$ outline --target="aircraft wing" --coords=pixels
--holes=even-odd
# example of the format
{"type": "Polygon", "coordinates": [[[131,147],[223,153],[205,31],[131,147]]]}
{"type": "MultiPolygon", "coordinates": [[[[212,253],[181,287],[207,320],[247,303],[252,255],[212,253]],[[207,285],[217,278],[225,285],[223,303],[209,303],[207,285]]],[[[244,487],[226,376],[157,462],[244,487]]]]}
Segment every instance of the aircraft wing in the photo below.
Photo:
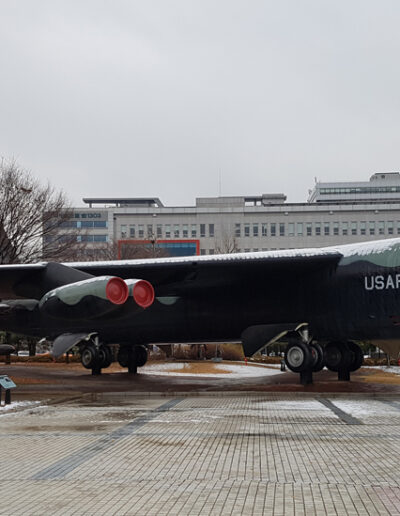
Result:
{"type": "Polygon", "coordinates": [[[58,263],[48,262],[41,262],[43,263],[32,264],[0,265],[0,299],[18,299],[22,298],[29,299],[40,299],[49,291],[60,286],[92,278],[92,275],[58,263]]]}
{"type": "Polygon", "coordinates": [[[163,295],[165,290],[179,294],[182,289],[216,287],[222,287],[226,284],[240,283],[240,279],[246,280],[251,279],[264,278],[270,275],[275,278],[280,275],[284,276],[301,275],[320,270],[334,270],[342,257],[342,253],[333,248],[325,249],[311,249],[261,252],[198,256],[175,258],[168,258],[103,262],[89,262],[69,264],[79,270],[96,276],[107,274],[115,275],[124,278],[132,277],[144,279],[152,283],[158,295],[163,295]]]}
{"type": "Polygon", "coordinates": [[[16,299],[21,298],[40,299],[49,291],[60,286],[108,274],[126,279],[131,277],[148,280],[156,289],[158,295],[163,295],[163,290],[173,290],[179,293],[179,289],[216,287],[244,279],[270,275],[275,277],[280,274],[300,275],[324,269],[335,269],[342,255],[338,250],[332,249],[311,249],[201,256],[103,262],[84,262],[63,264],[48,262],[34,264],[0,265],[0,299],[16,299]]]}

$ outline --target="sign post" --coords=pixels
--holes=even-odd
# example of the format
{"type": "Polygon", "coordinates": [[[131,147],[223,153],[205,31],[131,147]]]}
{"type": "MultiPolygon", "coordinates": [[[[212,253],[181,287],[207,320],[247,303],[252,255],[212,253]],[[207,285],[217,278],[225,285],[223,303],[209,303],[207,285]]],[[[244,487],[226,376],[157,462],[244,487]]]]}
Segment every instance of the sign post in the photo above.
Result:
{"type": "Polygon", "coordinates": [[[15,388],[16,384],[6,375],[0,375],[0,406],[1,404],[1,393],[2,387],[5,391],[5,405],[10,404],[11,402],[11,389],[15,388]]]}

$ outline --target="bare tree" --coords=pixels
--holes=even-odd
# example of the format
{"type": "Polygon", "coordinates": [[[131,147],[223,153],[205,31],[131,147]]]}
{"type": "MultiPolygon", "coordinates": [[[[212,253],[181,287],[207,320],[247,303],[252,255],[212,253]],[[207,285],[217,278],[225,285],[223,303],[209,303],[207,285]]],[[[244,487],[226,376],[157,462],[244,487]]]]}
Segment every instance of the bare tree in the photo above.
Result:
{"type": "Polygon", "coordinates": [[[28,172],[19,167],[15,161],[7,162],[3,159],[0,164],[0,263],[33,262],[44,258],[56,260],[58,256],[62,256],[71,244],[56,233],[58,228],[71,217],[72,212],[64,193],[56,190],[48,183],[43,185],[28,172]]]}
{"type": "MultiPolygon", "coordinates": [[[[68,257],[65,261],[100,261],[117,260],[142,259],[164,257],[169,256],[168,251],[157,246],[157,242],[145,244],[140,241],[136,242],[130,242],[119,246],[117,241],[114,240],[95,248],[84,247],[84,249],[76,248],[73,256],[68,257]]],[[[73,248],[71,248],[71,253],[73,252],[73,248]]]]}
{"type": "Polygon", "coordinates": [[[221,238],[216,241],[215,246],[215,252],[218,254],[230,254],[239,252],[239,250],[236,238],[233,233],[223,232],[221,238]]]}

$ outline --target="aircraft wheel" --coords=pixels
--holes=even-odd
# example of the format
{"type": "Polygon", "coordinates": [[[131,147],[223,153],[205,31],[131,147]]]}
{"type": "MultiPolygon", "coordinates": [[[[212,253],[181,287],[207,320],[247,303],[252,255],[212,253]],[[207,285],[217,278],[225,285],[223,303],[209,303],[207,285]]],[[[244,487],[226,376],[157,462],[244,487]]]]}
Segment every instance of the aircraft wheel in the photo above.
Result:
{"type": "Polygon", "coordinates": [[[96,348],[94,344],[86,344],[81,351],[81,362],[84,367],[88,369],[96,369],[99,365],[99,355],[96,348]]]}
{"type": "Polygon", "coordinates": [[[319,344],[315,343],[311,343],[309,346],[311,350],[312,358],[312,370],[313,372],[317,372],[321,371],[324,367],[325,365],[325,361],[323,348],[319,344]]]}
{"type": "Polygon", "coordinates": [[[135,346],[134,350],[136,365],[138,367],[140,367],[144,366],[148,359],[148,351],[146,347],[141,345],[142,346],[135,346]]]}
{"type": "Polygon", "coordinates": [[[351,341],[347,341],[347,345],[352,355],[352,358],[351,363],[349,367],[349,372],[353,372],[359,369],[361,366],[363,362],[363,353],[361,349],[358,345],[351,341]]]}
{"type": "Polygon", "coordinates": [[[329,342],[325,347],[324,355],[325,357],[325,364],[327,368],[331,371],[337,372],[345,370],[350,371],[351,364],[353,359],[353,354],[350,349],[346,342],[329,342]]]}
{"type": "Polygon", "coordinates": [[[128,367],[129,364],[131,360],[131,347],[129,346],[120,346],[117,359],[121,367],[128,367]]]}
{"type": "Polygon", "coordinates": [[[105,345],[101,345],[98,350],[100,366],[100,368],[106,368],[110,366],[112,362],[112,352],[109,346],[105,345]]]}
{"type": "Polygon", "coordinates": [[[308,370],[312,367],[313,359],[312,353],[308,344],[306,344],[300,340],[296,341],[289,342],[285,352],[285,361],[287,366],[291,371],[296,372],[302,372],[308,370]]]}

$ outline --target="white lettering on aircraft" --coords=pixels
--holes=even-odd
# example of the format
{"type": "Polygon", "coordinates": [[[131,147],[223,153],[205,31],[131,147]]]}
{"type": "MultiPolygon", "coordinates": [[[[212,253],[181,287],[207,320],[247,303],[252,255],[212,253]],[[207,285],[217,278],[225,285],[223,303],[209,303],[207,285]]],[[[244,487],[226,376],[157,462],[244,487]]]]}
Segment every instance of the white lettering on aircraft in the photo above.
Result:
{"type": "Polygon", "coordinates": [[[364,280],[365,290],[375,290],[396,289],[400,288],[400,274],[390,275],[386,276],[381,275],[371,276],[365,276],[364,280]]]}

